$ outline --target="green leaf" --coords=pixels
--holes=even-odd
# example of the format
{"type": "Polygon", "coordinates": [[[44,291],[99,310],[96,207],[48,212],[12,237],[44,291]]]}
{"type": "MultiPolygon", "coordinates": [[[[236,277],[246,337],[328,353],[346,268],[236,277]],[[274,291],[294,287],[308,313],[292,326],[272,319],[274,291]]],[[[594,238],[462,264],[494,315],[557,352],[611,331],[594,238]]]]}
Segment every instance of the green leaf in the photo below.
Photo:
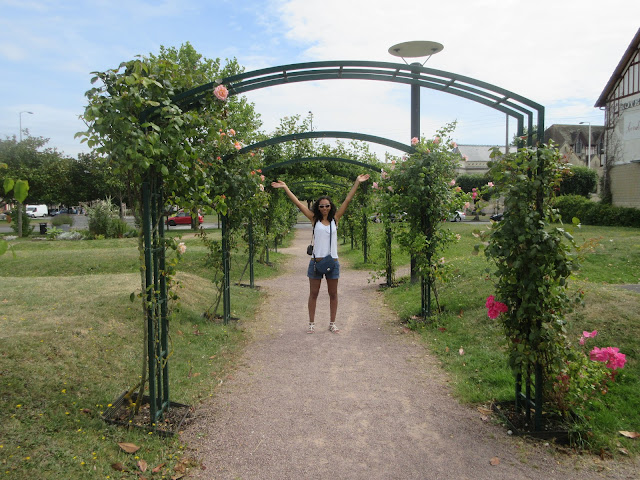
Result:
{"type": "Polygon", "coordinates": [[[132,304],[135,300],[135,296],[136,296],[135,292],[132,292],[130,295],[129,299],[132,304]]]}
{"type": "Polygon", "coordinates": [[[5,194],[12,190],[14,186],[14,180],[10,178],[5,178],[3,186],[5,194]]]}
{"type": "Polygon", "coordinates": [[[24,202],[28,194],[29,186],[28,182],[25,180],[16,180],[14,187],[14,195],[15,199],[19,202],[24,202]]]}

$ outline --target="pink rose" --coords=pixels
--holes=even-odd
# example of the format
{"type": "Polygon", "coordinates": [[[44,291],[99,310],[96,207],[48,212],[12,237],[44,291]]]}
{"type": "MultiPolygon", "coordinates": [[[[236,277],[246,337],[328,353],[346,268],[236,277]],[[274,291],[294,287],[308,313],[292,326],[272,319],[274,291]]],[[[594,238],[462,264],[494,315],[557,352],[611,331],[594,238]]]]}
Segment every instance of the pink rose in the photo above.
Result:
{"type": "Polygon", "coordinates": [[[508,307],[504,304],[500,302],[495,301],[495,297],[492,295],[487,298],[485,305],[488,310],[488,314],[489,318],[493,319],[497,318],[500,314],[508,312],[508,307]]]}
{"type": "Polygon", "coordinates": [[[488,182],[487,186],[492,187],[494,187],[494,183],[492,182],[488,182]]]}
{"type": "Polygon", "coordinates": [[[470,207],[470,202],[465,202],[464,207],[465,209],[469,209],[470,207]]]}
{"type": "Polygon", "coordinates": [[[453,178],[450,182],[450,185],[453,186],[456,184],[455,178],[454,180],[453,178]]]}
{"type": "Polygon", "coordinates": [[[437,145],[439,144],[441,140],[439,136],[436,136],[433,141],[434,144],[437,145]]]}
{"type": "Polygon", "coordinates": [[[265,176],[264,175],[260,175],[260,178],[263,183],[265,179],[265,176]]]}
{"type": "Polygon", "coordinates": [[[388,179],[389,177],[389,175],[383,170],[381,174],[381,178],[384,179],[388,179]]]}
{"type": "Polygon", "coordinates": [[[379,187],[378,183],[374,181],[372,184],[372,188],[377,190],[379,187]]]}
{"type": "Polygon", "coordinates": [[[219,100],[224,101],[226,100],[228,96],[228,92],[227,88],[223,85],[218,85],[218,86],[214,88],[214,94],[219,100]]]}
{"type": "Polygon", "coordinates": [[[262,192],[264,192],[264,186],[263,184],[259,184],[259,187],[262,192]]]}
{"type": "Polygon", "coordinates": [[[240,142],[236,141],[235,143],[234,141],[234,147],[237,149],[235,150],[240,150],[242,148],[242,144],[241,146],[240,142]]]}
{"type": "Polygon", "coordinates": [[[475,200],[476,199],[478,195],[477,192],[473,192],[472,194],[472,198],[475,200]]]}
{"type": "Polygon", "coordinates": [[[387,187],[390,192],[393,192],[394,190],[392,186],[389,186],[387,187]]]}
{"type": "Polygon", "coordinates": [[[234,129],[229,129],[229,131],[228,132],[230,136],[234,136],[236,133],[234,129]]]}
{"type": "Polygon", "coordinates": [[[419,143],[419,139],[417,137],[413,137],[411,140],[411,145],[414,146],[418,144],[419,143]]]}

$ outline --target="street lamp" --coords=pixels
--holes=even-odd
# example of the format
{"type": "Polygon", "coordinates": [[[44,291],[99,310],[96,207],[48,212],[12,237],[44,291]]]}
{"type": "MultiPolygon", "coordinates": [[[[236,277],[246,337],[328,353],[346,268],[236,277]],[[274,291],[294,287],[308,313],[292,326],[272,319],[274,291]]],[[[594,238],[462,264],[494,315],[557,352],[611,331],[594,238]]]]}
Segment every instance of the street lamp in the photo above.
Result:
{"type": "Polygon", "coordinates": [[[313,115],[312,111],[307,112],[309,113],[310,117],[310,131],[313,131],[313,115]]]}
{"type": "MultiPolygon", "coordinates": [[[[443,45],[439,43],[431,41],[411,41],[398,44],[393,46],[388,49],[388,53],[397,57],[401,57],[406,64],[409,65],[405,58],[423,57],[427,57],[423,63],[416,62],[411,64],[411,66],[422,67],[430,59],[432,55],[438,53],[444,49],[443,45]]],[[[420,138],[420,86],[411,84],[411,127],[410,138],[420,138]]],[[[417,79],[421,73],[417,67],[414,72],[417,79]]]]}
{"type": "Polygon", "coordinates": [[[591,152],[591,122],[578,122],[581,124],[588,124],[589,128],[588,129],[588,138],[589,136],[588,143],[588,168],[590,168],[591,152]]]}
{"type": "Polygon", "coordinates": [[[19,125],[20,129],[19,131],[19,135],[20,143],[22,140],[22,123],[21,118],[23,113],[33,114],[33,112],[29,111],[23,111],[19,112],[19,118],[20,120],[19,125]]]}

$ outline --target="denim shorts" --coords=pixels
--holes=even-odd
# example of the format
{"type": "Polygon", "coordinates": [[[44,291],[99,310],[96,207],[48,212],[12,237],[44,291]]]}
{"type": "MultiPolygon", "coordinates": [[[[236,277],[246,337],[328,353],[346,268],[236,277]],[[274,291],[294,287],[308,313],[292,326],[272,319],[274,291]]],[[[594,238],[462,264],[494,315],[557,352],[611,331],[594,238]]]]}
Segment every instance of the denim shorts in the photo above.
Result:
{"type": "Polygon", "coordinates": [[[324,275],[328,279],[339,279],[340,267],[339,262],[336,258],[335,264],[336,266],[330,274],[318,273],[315,272],[314,269],[315,260],[311,257],[308,268],[307,275],[310,279],[322,279],[324,275]]]}

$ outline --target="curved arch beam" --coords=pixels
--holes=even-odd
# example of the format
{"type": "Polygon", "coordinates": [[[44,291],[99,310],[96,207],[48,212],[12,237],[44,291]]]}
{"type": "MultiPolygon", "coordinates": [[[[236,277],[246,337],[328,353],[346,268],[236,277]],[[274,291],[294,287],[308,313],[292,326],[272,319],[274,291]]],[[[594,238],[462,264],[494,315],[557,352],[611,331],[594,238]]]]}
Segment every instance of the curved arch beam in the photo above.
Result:
{"type": "Polygon", "coordinates": [[[360,166],[367,169],[372,170],[379,173],[380,169],[370,164],[350,159],[339,157],[331,157],[320,156],[316,157],[311,157],[297,158],[269,165],[261,168],[263,174],[269,171],[297,163],[303,163],[311,161],[329,161],[343,163],[347,163],[360,166]]]}
{"type": "MultiPolygon", "coordinates": [[[[307,139],[322,138],[339,138],[359,140],[380,144],[386,146],[408,153],[413,153],[415,149],[412,146],[386,138],[361,133],[337,131],[314,131],[312,132],[306,132],[291,134],[275,137],[246,146],[240,149],[237,153],[247,153],[252,150],[290,141],[307,139]]],[[[225,159],[230,157],[232,155],[227,155],[225,159]]]]}
{"type": "Polygon", "coordinates": [[[356,61],[331,61],[327,62],[314,62],[284,65],[244,73],[224,78],[192,89],[174,97],[174,102],[184,109],[191,109],[196,107],[200,98],[217,85],[222,84],[227,86],[231,96],[263,88],[290,83],[336,79],[352,79],[385,81],[420,86],[463,97],[502,112],[516,119],[520,127],[523,123],[526,115],[528,125],[533,126],[533,115],[536,113],[539,139],[543,136],[544,124],[544,107],[523,96],[497,86],[466,76],[416,65],[410,65],[382,62],[356,61]]]}

